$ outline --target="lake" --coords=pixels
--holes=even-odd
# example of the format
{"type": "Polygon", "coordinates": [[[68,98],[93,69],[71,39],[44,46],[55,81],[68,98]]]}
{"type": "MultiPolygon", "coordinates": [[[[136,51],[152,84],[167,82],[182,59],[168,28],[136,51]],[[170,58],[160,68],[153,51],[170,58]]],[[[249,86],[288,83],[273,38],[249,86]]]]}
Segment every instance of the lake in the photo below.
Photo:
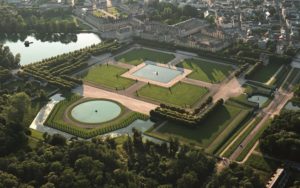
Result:
{"type": "Polygon", "coordinates": [[[11,51],[14,55],[20,52],[21,58],[20,65],[24,65],[42,60],[43,59],[77,50],[91,45],[93,44],[97,44],[101,42],[99,36],[93,33],[81,33],[77,34],[64,35],[62,36],[57,34],[51,37],[47,36],[47,37],[36,36],[32,35],[27,36],[24,38],[16,40],[9,40],[9,39],[0,41],[5,45],[9,47],[11,51]],[[24,42],[25,41],[33,42],[29,47],[25,47],[24,42]]]}

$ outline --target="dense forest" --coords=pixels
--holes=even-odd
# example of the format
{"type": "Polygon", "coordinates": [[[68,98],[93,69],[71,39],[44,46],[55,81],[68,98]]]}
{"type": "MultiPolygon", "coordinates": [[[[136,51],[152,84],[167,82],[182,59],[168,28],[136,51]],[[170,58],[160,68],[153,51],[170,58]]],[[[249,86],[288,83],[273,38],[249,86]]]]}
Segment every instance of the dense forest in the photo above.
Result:
{"type": "Polygon", "coordinates": [[[143,142],[141,133],[135,130],[132,137],[124,136],[123,142],[117,142],[113,139],[109,138],[105,140],[98,138],[94,138],[90,141],[80,141],[75,138],[71,141],[67,142],[65,138],[59,135],[52,135],[44,134],[44,141],[36,141],[34,146],[28,142],[31,134],[27,126],[23,123],[25,116],[30,110],[30,98],[24,93],[17,93],[13,95],[1,95],[0,100],[0,139],[1,143],[0,150],[0,187],[68,187],[72,188],[81,187],[155,187],[163,186],[168,187],[184,187],[188,188],[209,186],[207,187],[232,187],[230,185],[256,187],[260,187],[261,183],[260,181],[251,169],[240,167],[236,165],[231,165],[222,172],[218,174],[216,172],[216,159],[212,156],[208,156],[202,151],[189,146],[179,146],[178,140],[170,139],[169,144],[164,143],[160,145],[149,141],[143,142]]]}
{"type": "Polygon", "coordinates": [[[278,116],[273,119],[270,126],[264,131],[260,140],[260,144],[262,151],[270,155],[281,158],[285,159],[294,160],[300,162],[300,157],[299,159],[300,153],[300,120],[299,118],[300,112],[294,112],[290,111],[288,112],[284,112],[278,116]]]}
{"type": "Polygon", "coordinates": [[[78,25],[75,19],[71,15],[71,9],[69,10],[58,9],[52,10],[43,11],[43,12],[36,9],[17,9],[11,6],[5,5],[0,5],[0,33],[19,33],[32,31],[36,32],[47,33],[70,33],[74,32],[78,29],[78,25]]]}

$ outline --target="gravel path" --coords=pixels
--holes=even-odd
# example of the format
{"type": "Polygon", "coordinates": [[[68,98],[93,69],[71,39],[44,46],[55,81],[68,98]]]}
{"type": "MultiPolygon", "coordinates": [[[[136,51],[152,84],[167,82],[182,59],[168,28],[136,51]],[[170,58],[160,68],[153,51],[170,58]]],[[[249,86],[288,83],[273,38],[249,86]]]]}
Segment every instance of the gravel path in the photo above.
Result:
{"type": "Polygon", "coordinates": [[[134,111],[139,112],[144,114],[149,115],[149,112],[157,107],[158,106],[147,102],[135,99],[119,94],[111,92],[101,89],[86,85],[83,85],[83,89],[82,93],[84,97],[99,98],[104,98],[114,100],[122,104],[128,108],[134,111]]]}

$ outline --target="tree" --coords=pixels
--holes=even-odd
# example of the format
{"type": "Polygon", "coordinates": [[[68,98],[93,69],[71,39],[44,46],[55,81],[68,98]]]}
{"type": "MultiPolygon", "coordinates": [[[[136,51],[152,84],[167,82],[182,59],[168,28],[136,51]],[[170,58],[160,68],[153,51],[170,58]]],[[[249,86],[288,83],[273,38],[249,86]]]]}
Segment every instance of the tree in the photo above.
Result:
{"type": "Polygon", "coordinates": [[[188,173],[183,174],[181,178],[177,180],[177,187],[180,188],[193,188],[200,187],[197,175],[194,171],[191,171],[188,173]]]}
{"type": "Polygon", "coordinates": [[[251,169],[250,168],[241,166],[235,163],[232,163],[225,169],[219,174],[214,175],[211,180],[207,185],[206,187],[209,188],[217,188],[221,187],[225,188],[238,187],[264,187],[263,183],[257,174],[251,169]]]}
{"type": "Polygon", "coordinates": [[[55,146],[62,146],[66,144],[66,138],[60,134],[53,134],[52,136],[48,136],[48,137],[46,141],[48,143],[55,146]]]}
{"type": "Polygon", "coordinates": [[[10,188],[17,187],[18,187],[19,183],[18,182],[18,178],[15,176],[11,174],[4,172],[0,171],[0,187],[10,188]]]}
{"type": "Polygon", "coordinates": [[[9,97],[9,105],[10,106],[6,107],[5,111],[8,120],[16,122],[23,122],[24,118],[24,115],[29,112],[31,108],[30,105],[31,104],[29,96],[26,93],[22,92],[21,93],[17,93],[9,97]]]}

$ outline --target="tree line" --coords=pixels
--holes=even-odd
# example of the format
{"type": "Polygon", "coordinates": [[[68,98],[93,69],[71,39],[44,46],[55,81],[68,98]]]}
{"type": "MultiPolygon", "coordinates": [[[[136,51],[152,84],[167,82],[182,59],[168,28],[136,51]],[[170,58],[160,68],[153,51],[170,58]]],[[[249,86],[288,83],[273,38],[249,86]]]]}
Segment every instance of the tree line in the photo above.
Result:
{"type": "Polygon", "coordinates": [[[71,17],[71,10],[56,9],[54,10],[40,11],[37,9],[18,9],[14,7],[6,5],[0,5],[0,33],[21,33],[30,31],[44,33],[73,33],[80,28],[77,23],[76,20],[71,17]]]}

